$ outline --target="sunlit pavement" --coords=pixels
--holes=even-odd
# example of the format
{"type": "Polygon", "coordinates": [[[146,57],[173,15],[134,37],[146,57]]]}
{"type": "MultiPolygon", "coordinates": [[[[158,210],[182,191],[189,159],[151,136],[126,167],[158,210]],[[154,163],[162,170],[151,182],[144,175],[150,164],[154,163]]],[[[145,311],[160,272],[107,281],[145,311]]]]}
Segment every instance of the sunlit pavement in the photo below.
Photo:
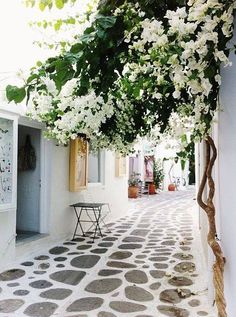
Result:
{"type": "Polygon", "coordinates": [[[159,194],[130,201],[131,210],[128,215],[109,225],[111,233],[106,233],[103,238],[96,239],[94,244],[90,238],[79,238],[75,241],[67,241],[21,263],[16,264],[13,268],[0,274],[0,316],[8,317],[21,316],[46,317],[52,316],[67,317],[116,317],[120,316],[141,317],[156,317],[163,316],[178,317],[217,316],[209,308],[207,296],[207,279],[197,226],[197,211],[193,190],[173,192],[163,192],[159,194]]]}

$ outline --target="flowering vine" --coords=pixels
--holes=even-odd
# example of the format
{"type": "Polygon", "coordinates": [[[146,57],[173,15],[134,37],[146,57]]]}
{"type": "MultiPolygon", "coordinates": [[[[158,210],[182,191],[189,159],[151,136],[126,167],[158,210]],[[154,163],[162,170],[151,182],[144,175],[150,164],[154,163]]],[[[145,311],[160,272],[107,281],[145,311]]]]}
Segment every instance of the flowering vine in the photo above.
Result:
{"type": "Polygon", "coordinates": [[[214,268],[214,281],[216,289],[216,300],[220,317],[226,317],[223,282],[224,260],[220,245],[216,240],[215,211],[213,203],[214,185],[211,174],[216,155],[214,144],[209,136],[213,118],[218,106],[218,99],[221,80],[220,70],[222,65],[227,66],[231,64],[228,58],[231,49],[230,40],[233,34],[233,20],[236,0],[198,0],[178,1],[170,8],[154,1],[151,6],[145,5],[146,1],[139,0],[135,4],[129,0],[116,7],[107,0],[101,2],[95,19],[69,51],[57,57],[50,58],[42,65],[33,70],[23,87],[8,86],[6,90],[8,101],[21,102],[27,95],[29,103],[29,115],[33,118],[45,123],[47,127],[47,135],[64,144],[79,134],[84,134],[90,139],[93,148],[108,148],[124,153],[131,151],[134,142],[141,136],[154,136],[157,140],[163,133],[180,139],[185,134],[191,135],[190,141],[198,141],[207,138],[207,163],[198,198],[199,203],[208,214],[210,229],[208,240],[216,257],[214,268]],[[208,203],[202,202],[202,195],[207,179],[210,187],[208,203]]]}
{"type": "Polygon", "coordinates": [[[9,100],[21,101],[27,93],[30,98],[29,115],[33,118],[46,123],[48,129],[47,136],[55,138],[61,143],[66,143],[80,133],[85,134],[90,138],[94,148],[103,147],[125,152],[129,151],[137,137],[146,135],[158,130],[161,134],[168,131],[179,136],[174,130],[179,128],[172,120],[178,116],[180,122],[185,123],[186,119],[190,123],[192,139],[200,140],[208,133],[217,106],[219,89],[221,80],[220,71],[221,64],[229,65],[228,55],[230,49],[227,44],[232,36],[233,26],[233,13],[236,1],[231,0],[226,2],[218,0],[190,0],[187,5],[166,11],[162,18],[151,17],[138,3],[134,5],[128,2],[117,8],[107,15],[99,13],[91,25],[77,43],[65,55],[50,59],[42,66],[32,71],[25,87],[20,88],[7,86],[7,95],[9,100]]]}

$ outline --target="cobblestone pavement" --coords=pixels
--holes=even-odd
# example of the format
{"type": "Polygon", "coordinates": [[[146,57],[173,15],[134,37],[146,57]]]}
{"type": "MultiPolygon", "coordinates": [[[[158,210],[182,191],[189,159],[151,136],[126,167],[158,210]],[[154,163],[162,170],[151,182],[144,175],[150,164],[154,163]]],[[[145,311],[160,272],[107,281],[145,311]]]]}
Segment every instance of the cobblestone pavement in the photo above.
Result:
{"type": "Polygon", "coordinates": [[[54,316],[65,317],[118,317],[122,316],[139,317],[159,317],[163,316],[178,317],[217,316],[209,308],[207,301],[206,279],[197,227],[195,203],[192,190],[182,192],[168,192],[149,197],[144,197],[131,202],[132,208],[128,215],[109,225],[111,232],[100,238],[93,244],[89,238],[79,238],[75,241],[67,241],[48,250],[0,274],[0,316],[7,317],[21,316],[44,317],[54,316]]]}

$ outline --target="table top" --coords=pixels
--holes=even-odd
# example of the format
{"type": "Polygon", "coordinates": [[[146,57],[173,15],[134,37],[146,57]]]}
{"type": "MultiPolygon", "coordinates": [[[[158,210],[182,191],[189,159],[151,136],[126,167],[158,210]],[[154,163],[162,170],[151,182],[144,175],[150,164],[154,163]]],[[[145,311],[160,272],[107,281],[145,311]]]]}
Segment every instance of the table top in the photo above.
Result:
{"type": "Polygon", "coordinates": [[[83,202],[77,202],[79,203],[71,204],[70,207],[90,208],[92,209],[94,208],[98,208],[103,206],[104,205],[106,204],[104,203],[99,203],[83,202]]]}

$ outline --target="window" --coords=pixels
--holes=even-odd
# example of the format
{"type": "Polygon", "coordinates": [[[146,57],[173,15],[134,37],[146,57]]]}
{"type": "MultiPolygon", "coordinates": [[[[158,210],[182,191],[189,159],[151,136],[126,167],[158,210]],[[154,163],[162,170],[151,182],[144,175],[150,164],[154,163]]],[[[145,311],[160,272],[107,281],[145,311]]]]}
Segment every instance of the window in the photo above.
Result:
{"type": "Polygon", "coordinates": [[[97,153],[89,153],[88,162],[88,183],[102,183],[103,181],[103,170],[104,156],[104,152],[103,152],[99,150],[97,153]]]}

